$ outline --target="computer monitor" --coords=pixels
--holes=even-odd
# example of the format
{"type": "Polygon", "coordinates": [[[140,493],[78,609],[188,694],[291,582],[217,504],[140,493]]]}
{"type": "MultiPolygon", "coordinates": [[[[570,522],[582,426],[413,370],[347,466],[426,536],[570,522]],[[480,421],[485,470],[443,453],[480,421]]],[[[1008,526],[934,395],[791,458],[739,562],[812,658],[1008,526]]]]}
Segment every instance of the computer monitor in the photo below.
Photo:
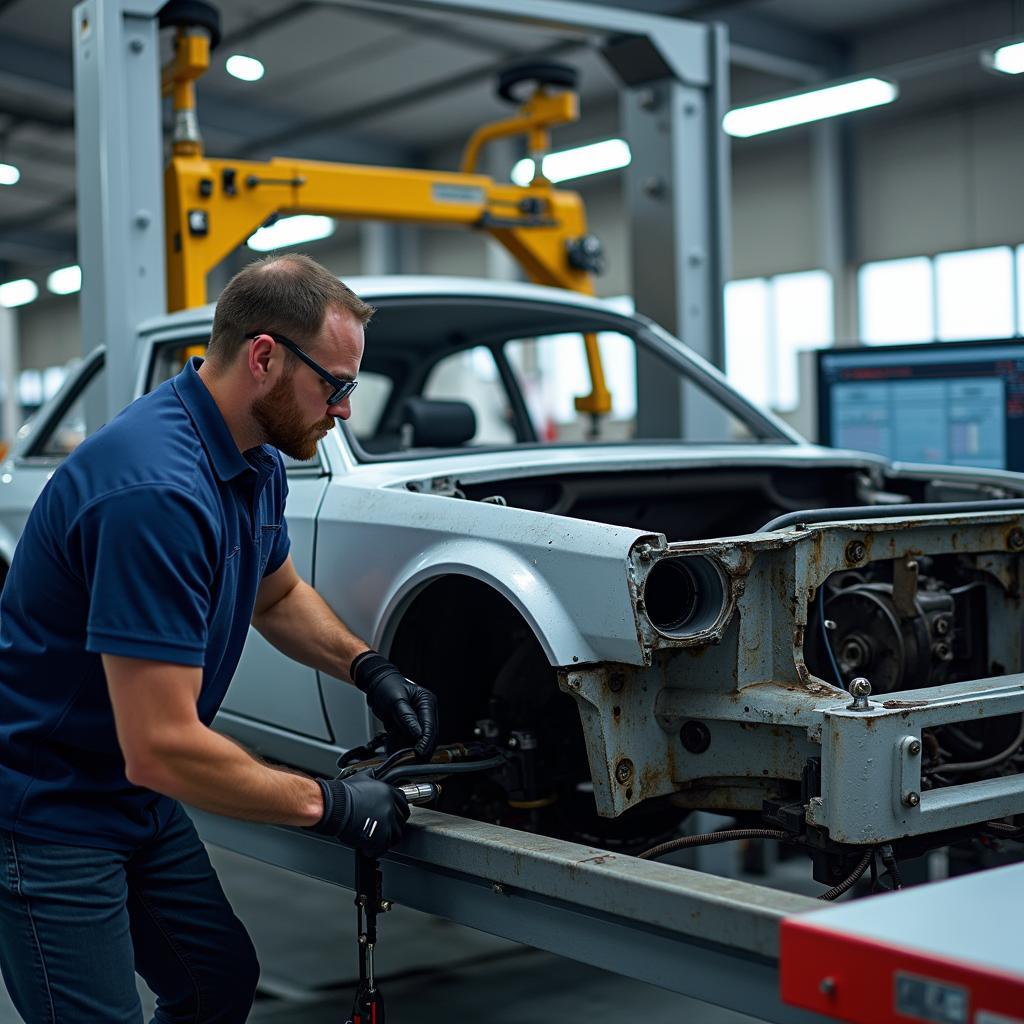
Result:
{"type": "Polygon", "coordinates": [[[819,350],[817,357],[818,407],[818,437],[822,444],[877,453],[897,461],[944,464],[1024,471],[1024,339],[819,350]]]}

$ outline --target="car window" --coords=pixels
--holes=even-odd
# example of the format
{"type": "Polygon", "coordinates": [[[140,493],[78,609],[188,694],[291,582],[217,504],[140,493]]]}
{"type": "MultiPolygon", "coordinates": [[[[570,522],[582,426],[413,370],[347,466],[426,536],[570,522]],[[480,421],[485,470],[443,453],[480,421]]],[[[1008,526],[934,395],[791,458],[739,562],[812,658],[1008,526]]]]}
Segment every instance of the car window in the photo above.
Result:
{"type": "MultiPolygon", "coordinates": [[[[592,390],[584,336],[578,333],[553,334],[534,338],[509,340],[502,350],[521,391],[539,440],[553,443],[610,442],[679,436],[676,424],[666,427],[652,422],[653,417],[638,416],[637,347],[634,338],[616,331],[600,331],[596,336],[605,385],[611,396],[611,411],[594,417],[585,402],[592,390]]],[[[695,383],[680,377],[679,371],[648,353],[646,359],[656,360],[655,375],[662,384],[683,388],[683,403],[701,414],[689,417],[688,440],[704,443],[732,442],[752,439],[751,431],[695,383]]]]}
{"type": "Polygon", "coordinates": [[[359,384],[351,399],[351,415],[347,424],[360,442],[373,435],[376,431],[384,409],[393,390],[393,381],[387,375],[361,369],[358,375],[359,384]]]}
{"type": "Polygon", "coordinates": [[[105,364],[101,364],[78,391],[71,403],[39,441],[32,454],[40,457],[62,459],[71,453],[91,433],[102,424],[102,416],[97,414],[105,399],[105,364]]]}
{"type": "Polygon", "coordinates": [[[476,423],[475,435],[466,443],[474,445],[512,444],[516,439],[509,399],[492,352],[483,345],[449,354],[437,361],[427,375],[422,392],[423,398],[461,401],[468,404],[474,412],[476,423]]]}

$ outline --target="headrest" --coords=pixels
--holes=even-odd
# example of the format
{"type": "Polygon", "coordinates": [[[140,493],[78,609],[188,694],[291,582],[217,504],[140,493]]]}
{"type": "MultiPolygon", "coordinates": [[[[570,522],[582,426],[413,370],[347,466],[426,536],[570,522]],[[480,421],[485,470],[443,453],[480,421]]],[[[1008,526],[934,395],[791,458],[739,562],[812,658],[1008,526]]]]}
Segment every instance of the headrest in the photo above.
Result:
{"type": "Polygon", "coordinates": [[[457,447],[473,438],[476,432],[476,419],[472,406],[462,401],[428,399],[417,397],[406,399],[402,409],[401,423],[403,438],[406,447],[457,447]]]}

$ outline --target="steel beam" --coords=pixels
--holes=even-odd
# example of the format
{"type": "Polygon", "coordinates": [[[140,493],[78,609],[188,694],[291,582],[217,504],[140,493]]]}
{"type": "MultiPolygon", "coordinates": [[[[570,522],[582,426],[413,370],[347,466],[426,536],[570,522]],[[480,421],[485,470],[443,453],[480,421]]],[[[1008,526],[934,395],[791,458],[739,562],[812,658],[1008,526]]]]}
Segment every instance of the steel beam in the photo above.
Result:
{"type": "MultiPolygon", "coordinates": [[[[637,310],[655,319],[707,360],[721,368],[724,364],[724,320],[723,291],[728,272],[729,155],[720,121],[727,108],[727,42],[723,29],[706,29],[707,64],[715,69],[706,85],[695,85],[664,75],[653,81],[643,81],[644,70],[655,66],[648,48],[634,41],[606,47],[606,56],[626,83],[621,99],[622,121],[633,159],[626,173],[627,216],[630,224],[633,291],[637,310]],[[630,55],[622,47],[638,51],[630,55]]],[[[638,362],[638,436],[707,439],[723,436],[724,416],[685,384],[671,381],[660,363],[649,356],[638,362]]]]}
{"type": "MultiPolygon", "coordinates": [[[[405,839],[383,862],[385,899],[696,998],[782,1024],[823,1024],[825,1019],[783,1006],[778,997],[778,931],[782,918],[822,908],[820,901],[763,887],[421,809],[414,808],[405,839]]],[[[250,824],[190,810],[204,841],[352,890],[353,854],[346,846],[302,830],[250,824]]]]}
{"type": "Polygon", "coordinates": [[[79,243],[79,252],[85,256],[81,305],[83,351],[103,342],[107,345],[106,392],[108,417],[132,400],[135,374],[134,327],[144,319],[166,312],[158,30],[156,16],[162,0],[85,0],[74,8],[72,30],[74,53],[79,243]]]}

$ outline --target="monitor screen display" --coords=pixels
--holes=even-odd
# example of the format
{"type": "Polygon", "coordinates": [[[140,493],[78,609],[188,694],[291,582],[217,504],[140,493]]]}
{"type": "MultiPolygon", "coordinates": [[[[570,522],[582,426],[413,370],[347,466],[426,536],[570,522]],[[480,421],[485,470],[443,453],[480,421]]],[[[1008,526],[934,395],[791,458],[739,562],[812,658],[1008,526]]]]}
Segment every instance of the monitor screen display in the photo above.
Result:
{"type": "Polygon", "coordinates": [[[948,343],[826,350],[818,351],[818,427],[821,444],[876,453],[897,461],[944,464],[1024,471],[1024,340],[1011,341],[948,343]]]}

